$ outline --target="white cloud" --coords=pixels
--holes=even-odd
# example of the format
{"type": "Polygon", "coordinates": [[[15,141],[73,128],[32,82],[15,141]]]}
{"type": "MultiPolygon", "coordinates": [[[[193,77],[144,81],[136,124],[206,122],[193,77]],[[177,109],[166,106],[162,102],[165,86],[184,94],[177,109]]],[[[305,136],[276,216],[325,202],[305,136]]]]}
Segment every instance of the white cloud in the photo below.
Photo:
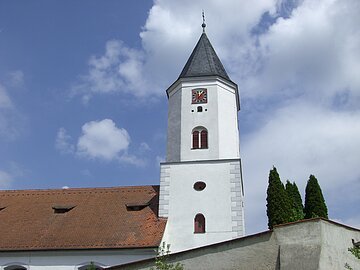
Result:
{"type": "MultiPolygon", "coordinates": [[[[120,163],[125,163],[143,167],[147,163],[143,159],[128,153],[129,147],[131,140],[129,135],[126,129],[117,127],[111,119],[105,119],[98,121],[92,121],[85,123],[82,127],[82,134],[78,139],[76,145],[73,145],[71,136],[67,134],[66,130],[61,127],[58,131],[55,142],[55,148],[60,152],[64,154],[75,154],[79,157],[89,159],[94,159],[106,161],[116,161],[120,163]]],[[[141,143],[140,148],[147,152],[150,148],[146,143],[141,143]]],[[[83,170],[82,173],[89,176],[92,174],[87,170],[83,170]]]]}
{"type": "Polygon", "coordinates": [[[10,72],[7,77],[8,77],[8,81],[9,85],[13,86],[14,87],[22,87],[24,84],[24,75],[23,71],[19,70],[15,70],[15,71],[10,72]]]}
{"type": "Polygon", "coordinates": [[[19,134],[21,127],[23,123],[23,118],[17,110],[12,101],[9,95],[8,90],[5,86],[0,83],[0,137],[10,140],[15,139],[19,134]]]}
{"type": "Polygon", "coordinates": [[[12,175],[11,175],[7,172],[0,170],[0,188],[2,189],[9,188],[9,187],[13,181],[14,180],[12,175]]]}
{"type": "Polygon", "coordinates": [[[139,151],[141,153],[143,153],[151,150],[150,146],[145,142],[143,142],[140,144],[139,151]]]}
{"type": "Polygon", "coordinates": [[[145,159],[140,158],[134,155],[129,154],[125,153],[119,157],[119,161],[123,163],[127,163],[132,165],[140,167],[144,167],[146,164],[146,163],[145,159]]]}
{"type": "Polygon", "coordinates": [[[267,100],[271,97],[279,98],[283,102],[291,98],[302,96],[322,102],[332,102],[335,96],[343,93],[349,95],[347,105],[354,105],[359,102],[360,94],[360,78],[357,71],[360,67],[360,31],[357,26],[360,22],[358,17],[359,7],[358,1],[319,1],[309,0],[303,2],[298,8],[294,10],[290,18],[286,19],[279,17],[266,33],[258,37],[259,43],[251,63],[255,61],[259,64],[244,81],[244,86],[247,91],[242,93],[250,97],[260,97],[267,100]]]}
{"type": "MultiPolygon", "coordinates": [[[[314,0],[294,1],[278,0],[240,1],[233,0],[223,1],[174,1],[156,0],[151,10],[141,33],[142,48],[135,50],[116,40],[107,42],[104,56],[92,57],[89,63],[89,73],[84,76],[78,87],[82,96],[86,99],[97,93],[125,93],[139,98],[162,95],[167,86],[176,79],[201,33],[201,9],[205,9],[208,28],[205,30],[232,79],[239,84],[242,100],[242,111],[239,125],[247,127],[242,129],[241,151],[244,165],[245,186],[247,198],[246,211],[248,232],[254,232],[266,226],[265,201],[268,173],[272,165],[276,165],[284,181],[288,178],[296,181],[302,191],[310,173],[317,176],[328,200],[328,205],[347,204],[350,196],[334,196],[341,182],[351,185],[359,181],[358,165],[360,153],[359,138],[360,71],[360,6],[358,0],[314,0]]],[[[337,218],[349,209],[338,207],[331,217],[337,218]]],[[[354,216],[352,220],[358,220],[358,216],[354,216]]],[[[355,205],[360,203],[357,198],[355,205]]]]}
{"type": "Polygon", "coordinates": [[[156,160],[155,165],[158,167],[160,167],[160,163],[167,161],[165,160],[167,159],[163,156],[156,156],[156,160]]]}
{"type": "Polygon", "coordinates": [[[77,145],[77,152],[79,155],[87,157],[91,159],[93,158],[97,158],[109,161],[119,158],[121,153],[126,152],[130,143],[130,137],[127,131],[121,128],[117,128],[114,122],[110,119],[106,119],[99,121],[92,121],[84,124],[82,128],[82,135],[79,137],[77,145]]]}
{"type": "Polygon", "coordinates": [[[58,131],[55,142],[55,148],[61,152],[62,153],[66,154],[70,153],[74,153],[75,149],[74,145],[70,142],[71,140],[71,136],[68,135],[65,128],[60,128],[58,131]]]}
{"type": "Polygon", "coordinates": [[[87,74],[80,77],[80,81],[73,86],[73,92],[81,95],[86,103],[94,94],[116,93],[125,93],[140,98],[163,95],[165,90],[180,73],[181,69],[185,64],[185,60],[189,55],[201,32],[201,10],[206,7],[207,19],[209,26],[209,32],[214,33],[214,43],[223,56],[227,58],[229,47],[238,47],[238,39],[242,40],[251,26],[255,25],[264,11],[275,8],[276,0],[265,0],[253,2],[225,1],[220,2],[215,0],[209,1],[187,1],[183,2],[157,0],[151,9],[140,36],[142,41],[142,48],[138,49],[131,48],[119,40],[109,40],[105,46],[105,53],[100,56],[91,56],[89,62],[89,69],[87,74]],[[217,22],[220,17],[223,23],[217,22]],[[244,11],[241,17],[239,11],[244,11]]]}
{"type": "Polygon", "coordinates": [[[80,93],[86,101],[95,93],[110,93],[119,92],[129,94],[139,98],[162,95],[167,86],[177,77],[201,32],[201,11],[205,6],[208,35],[234,80],[240,82],[241,89],[246,89],[243,94],[248,97],[267,97],[277,95],[284,97],[296,97],[304,92],[314,96],[314,90],[319,96],[332,98],[333,93],[349,93],[358,100],[360,95],[354,88],[360,88],[360,77],[357,73],[360,64],[360,53],[358,49],[360,45],[360,31],[357,26],[360,22],[357,13],[359,9],[357,0],[341,1],[310,0],[304,1],[287,1],[265,0],[251,2],[230,0],[226,1],[192,1],[180,2],[159,0],[154,3],[141,33],[142,49],[131,49],[120,40],[111,40],[106,43],[104,56],[91,56],[89,62],[89,71],[74,88],[75,92],[80,93]],[[289,18],[278,17],[275,23],[262,33],[255,34],[251,31],[257,26],[266,12],[275,17],[285,13],[289,18]],[[217,22],[221,17],[221,23],[217,22]]]}
{"type": "Polygon", "coordinates": [[[10,109],[13,106],[10,98],[8,94],[7,93],[6,88],[0,84],[0,110],[6,109],[10,109]]]}
{"type": "MultiPolygon", "coordinates": [[[[243,108],[240,117],[240,125],[246,125],[246,130],[242,129],[241,151],[244,165],[244,173],[247,205],[246,212],[248,232],[254,232],[266,228],[265,197],[269,171],[273,164],[277,166],[284,182],[287,178],[298,183],[302,191],[311,172],[317,176],[330,205],[342,204],[345,208],[350,200],[349,196],[334,196],[342,184],[353,185],[360,180],[358,169],[360,153],[360,121],[359,105],[360,101],[360,33],[359,0],[306,0],[301,1],[201,1],[181,3],[170,1],[156,1],[150,12],[141,36],[145,52],[151,52],[151,56],[145,54],[144,63],[154,66],[150,73],[156,79],[159,70],[172,81],[177,77],[199,35],[200,29],[200,10],[205,7],[207,22],[207,32],[210,39],[232,79],[238,83],[241,91],[243,108]],[[259,23],[263,25],[261,31],[254,32],[259,23]],[[268,21],[262,16],[268,11],[268,21]]],[[[339,207],[334,211],[329,210],[335,219],[349,209],[339,207]]],[[[357,198],[355,204],[360,203],[357,198]]]]}
{"type": "MultiPolygon", "coordinates": [[[[292,105],[279,110],[267,120],[266,124],[259,130],[244,137],[242,141],[242,151],[247,205],[252,212],[247,215],[251,217],[248,223],[251,230],[262,228],[266,225],[265,203],[268,174],[274,164],[277,168],[284,183],[288,179],[297,183],[301,192],[303,193],[309,175],[314,174],[318,179],[329,205],[335,200],[340,201],[338,191],[336,198],[332,194],[334,190],[339,190],[343,186],[352,186],[360,180],[360,173],[358,169],[360,162],[360,157],[359,153],[360,145],[359,137],[360,133],[360,112],[345,112],[339,113],[319,108],[315,108],[302,104],[292,104],[292,105]]],[[[350,198],[341,198],[343,203],[350,198]]]]}
{"type": "Polygon", "coordinates": [[[128,48],[120,40],[111,40],[106,43],[105,55],[99,57],[91,56],[89,63],[89,71],[87,75],[81,76],[80,82],[73,86],[73,92],[76,94],[81,94],[85,103],[90,99],[92,95],[97,94],[120,92],[133,94],[138,97],[142,97],[149,87],[146,84],[146,82],[142,76],[142,63],[143,57],[142,52],[137,50],[128,48]]]}
{"type": "Polygon", "coordinates": [[[84,176],[88,177],[92,177],[93,176],[90,170],[88,169],[84,169],[79,172],[84,176]]]}

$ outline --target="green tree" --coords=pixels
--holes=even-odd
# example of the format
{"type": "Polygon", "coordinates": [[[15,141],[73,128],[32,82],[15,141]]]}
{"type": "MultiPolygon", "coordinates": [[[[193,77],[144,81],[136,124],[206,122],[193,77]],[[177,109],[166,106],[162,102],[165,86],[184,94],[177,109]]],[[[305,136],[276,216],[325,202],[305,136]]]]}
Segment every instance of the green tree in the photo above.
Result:
{"type": "MultiPolygon", "coordinates": [[[[348,248],[348,251],[352,253],[355,257],[356,258],[359,260],[360,260],[360,246],[354,244],[354,246],[350,248],[348,248]]],[[[349,270],[353,270],[353,269],[347,262],[345,265],[345,268],[349,270]]]]}
{"type": "Polygon", "coordinates": [[[170,244],[166,245],[164,241],[161,246],[160,245],[158,251],[158,255],[155,259],[155,266],[156,268],[151,267],[150,270],[184,270],[183,265],[179,263],[173,264],[172,264],[168,262],[170,255],[170,244]]]}
{"type": "Polygon", "coordinates": [[[89,266],[88,266],[86,270],[96,270],[97,269],[94,263],[92,261],[89,266]]]}
{"type": "Polygon", "coordinates": [[[274,225],[286,223],[291,221],[291,206],[286,192],[283,184],[280,179],[279,175],[275,167],[269,172],[269,181],[267,191],[267,207],[268,225],[269,229],[272,229],[274,225]]]}
{"type": "Polygon", "coordinates": [[[304,218],[304,215],[302,201],[298,188],[295,182],[291,183],[288,179],[285,186],[285,188],[286,192],[290,201],[292,214],[291,215],[291,221],[296,221],[300,220],[304,218]]]}
{"type": "Polygon", "coordinates": [[[305,192],[305,206],[304,208],[305,218],[309,218],[318,217],[328,218],[328,210],[319,184],[315,176],[314,175],[310,175],[309,180],[308,180],[305,192]]]}

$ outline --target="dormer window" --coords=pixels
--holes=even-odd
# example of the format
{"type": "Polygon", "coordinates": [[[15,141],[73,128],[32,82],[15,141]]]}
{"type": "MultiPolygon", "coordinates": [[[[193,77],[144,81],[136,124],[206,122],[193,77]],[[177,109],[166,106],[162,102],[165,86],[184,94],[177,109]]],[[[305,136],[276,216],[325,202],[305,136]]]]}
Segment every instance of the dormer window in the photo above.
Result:
{"type": "Polygon", "coordinates": [[[150,203],[148,202],[146,203],[132,203],[126,204],[126,207],[128,211],[140,211],[146,207],[150,205],[150,203]]]}
{"type": "Polygon", "coordinates": [[[4,270],[26,270],[27,268],[23,266],[19,265],[10,265],[5,267],[4,266],[4,270]]]}
{"type": "Polygon", "coordinates": [[[55,205],[51,208],[53,209],[55,214],[63,214],[68,212],[72,210],[75,206],[76,205],[55,205]]]}

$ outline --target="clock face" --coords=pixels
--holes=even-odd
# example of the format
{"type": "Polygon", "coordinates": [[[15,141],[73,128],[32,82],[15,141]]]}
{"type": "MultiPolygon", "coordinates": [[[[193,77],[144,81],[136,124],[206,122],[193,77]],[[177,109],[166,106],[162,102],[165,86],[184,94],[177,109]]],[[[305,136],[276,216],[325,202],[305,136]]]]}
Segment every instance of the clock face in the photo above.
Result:
{"type": "Polygon", "coordinates": [[[192,104],[207,103],[207,89],[203,89],[203,88],[201,89],[193,89],[192,92],[192,104]]]}

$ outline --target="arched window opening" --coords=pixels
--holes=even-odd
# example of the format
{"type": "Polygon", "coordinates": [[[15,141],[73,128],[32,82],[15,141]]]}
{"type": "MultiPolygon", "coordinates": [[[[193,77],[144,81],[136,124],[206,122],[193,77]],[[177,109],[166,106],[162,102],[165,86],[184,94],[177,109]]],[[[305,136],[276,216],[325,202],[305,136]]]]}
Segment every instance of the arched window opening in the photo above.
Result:
{"type": "Polygon", "coordinates": [[[201,214],[197,214],[194,219],[194,233],[205,233],[205,217],[201,214]]]}
{"type": "Polygon", "coordinates": [[[202,130],[201,133],[201,147],[202,149],[207,148],[208,148],[208,132],[206,130],[202,130]]]}
{"type": "Polygon", "coordinates": [[[193,129],[192,136],[192,149],[204,149],[208,148],[208,131],[203,127],[197,127],[193,129]]]}
{"type": "Polygon", "coordinates": [[[5,267],[4,266],[4,270],[26,270],[27,268],[23,266],[19,265],[10,265],[5,267]]]}
{"type": "Polygon", "coordinates": [[[198,106],[197,108],[197,112],[202,112],[203,110],[202,106],[198,106]]]}
{"type": "Polygon", "coordinates": [[[198,149],[199,147],[199,131],[195,130],[192,135],[193,135],[193,149],[198,149]]]}

